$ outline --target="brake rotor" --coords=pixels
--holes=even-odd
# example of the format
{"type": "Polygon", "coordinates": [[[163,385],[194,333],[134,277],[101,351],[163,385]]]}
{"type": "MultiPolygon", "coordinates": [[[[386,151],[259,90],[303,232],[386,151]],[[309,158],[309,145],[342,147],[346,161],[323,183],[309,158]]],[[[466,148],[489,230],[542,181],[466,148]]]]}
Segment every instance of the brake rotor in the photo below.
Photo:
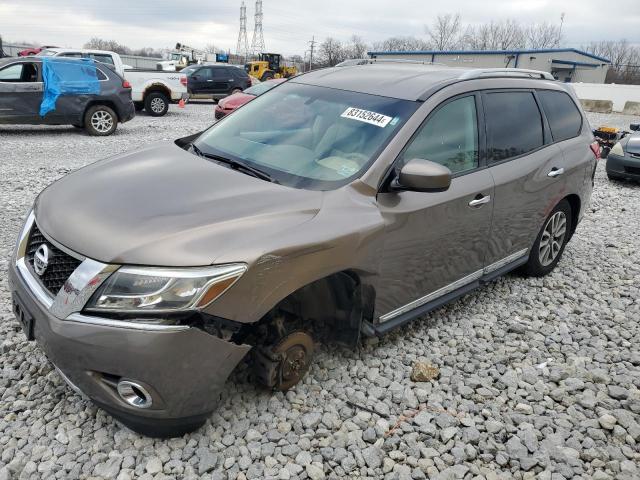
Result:
{"type": "Polygon", "coordinates": [[[279,361],[276,374],[274,389],[285,391],[289,389],[299,382],[305,375],[311,363],[314,350],[314,345],[313,338],[307,333],[301,331],[297,331],[287,335],[271,349],[273,354],[279,361]]]}

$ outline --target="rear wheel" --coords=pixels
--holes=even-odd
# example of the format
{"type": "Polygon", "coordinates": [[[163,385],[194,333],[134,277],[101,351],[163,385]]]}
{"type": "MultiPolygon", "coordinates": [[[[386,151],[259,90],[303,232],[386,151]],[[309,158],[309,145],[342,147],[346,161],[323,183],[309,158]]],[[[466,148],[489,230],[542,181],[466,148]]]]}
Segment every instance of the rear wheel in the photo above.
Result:
{"type": "Polygon", "coordinates": [[[555,268],[561,257],[570,236],[570,230],[572,223],[572,211],[570,205],[566,200],[562,200],[553,210],[546,219],[544,224],[536,239],[530,253],[528,262],[524,265],[523,269],[525,273],[531,276],[543,276],[548,274],[555,268]]]}
{"type": "Polygon", "coordinates": [[[239,88],[234,88],[231,92],[231,94],[234,94],[242,92],[243,91],[239,88]]]}
{"type": "Polygon", "coordinates": [[[265,82],[263,81],[274,79],[274,73],[270,71],[266,71],[263,75],[262,74],[261,81],[265,82]]]}
{"type": "Polygon", "coordinates": [[[88,134],[94,136],[107,136],[112,134],[117,128],[118,120],[116,113],[110,107],[103,105],[94,105],[87,110],[84,121],[84,127],[88,134]]]}
{"type": "Polygon", "coordinates": [[[163,116],[167,113],[169,106],[169,101],[166,95],[160,92],[152,92],[146,96],[144,103],[145,107],[145,111],[150,115],[156,117],[163,116]]]}

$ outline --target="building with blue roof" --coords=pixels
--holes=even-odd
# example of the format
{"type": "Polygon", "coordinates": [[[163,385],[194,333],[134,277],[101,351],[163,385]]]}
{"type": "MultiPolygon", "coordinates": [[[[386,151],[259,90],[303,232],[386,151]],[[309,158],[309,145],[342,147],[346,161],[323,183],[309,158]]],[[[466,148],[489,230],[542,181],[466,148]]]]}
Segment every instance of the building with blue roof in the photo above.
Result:
{"type": "Polygon", "coordinates": [[[409,60],[415,60],[457,67],[474,68],[521,68],[539,70],[549,72],[559,81],[568,82],[603,83],[610,65],[610,60],[573,48],[556,49],[489,50],[479,51],[458,50],[446,51],[434,51],[430,50],[401,52],[387,51],[373,51],[367,53],[371,58],[409,60]]]}

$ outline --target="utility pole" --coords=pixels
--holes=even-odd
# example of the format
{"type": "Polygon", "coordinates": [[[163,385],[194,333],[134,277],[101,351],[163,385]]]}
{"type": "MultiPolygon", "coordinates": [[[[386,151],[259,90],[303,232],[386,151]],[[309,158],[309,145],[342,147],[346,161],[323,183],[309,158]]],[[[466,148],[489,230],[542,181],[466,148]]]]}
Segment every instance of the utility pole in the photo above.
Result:
{"type": "Polygon", "coordinates": [[[240,11],[240,27],[237,45],[236,50],[236,55],[242,57],[245,63],[248,55],[248,43],[246,25],[247,21],[246,10],[246,6],[244,1],[242,1],[240,11]]]}
{"type": "Polygon", "coordinates": [[[251,51],[252,55],[257,55],[265,51],[265,45],[263,33],[263,4],[262,0],[257,0],[256,2],[254,19],[255,17],[255,23],[251,47],[251,51]]]}
{"type": "Polygon", "coordinates": [[[316,42],[315,41],[315,36],[313,36],[311,41],[309,42],[310,46],[310,54],[309,67],[309,71],[311,71],[312,70],[313,54],[315,47],[316,42]]]}

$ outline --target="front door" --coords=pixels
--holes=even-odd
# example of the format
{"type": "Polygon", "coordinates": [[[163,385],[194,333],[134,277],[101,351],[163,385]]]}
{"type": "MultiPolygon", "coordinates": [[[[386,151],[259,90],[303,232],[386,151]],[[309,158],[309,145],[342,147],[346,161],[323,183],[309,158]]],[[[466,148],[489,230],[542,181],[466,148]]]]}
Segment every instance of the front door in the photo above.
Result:
{"type": "Polygon", "coordinates": [[[452,99],[441,105],[430,115],[399,156],[395,166],[396,172],[406,162],[414,158],[430,160],[447,166],[454,175],[450,188],[443,192],[417,192],[407,191],[382,193],[378,195],[378,205],[386,223],[385,242],[382,254],[375,316],[381,324],[394,320],[411,311],[479,279],[485,264],[486,247],[491,225],[494,189],[492,176],[480,161],[480,141],[478,115],[479,95],[470,94],[452,99]]]}
{"type": "Polygon", "coordinates": [[[6,66],[0,70],[0,119],[5,123],[12,123],[34,122],[38,119],[40,105],[43,93],[43,84],[41,80],[40,64],[35,62],[17,62],[6,66]]]}
{"type": "Polygon", "coordinates": [[[545,219],[553,208],[566,194],[565,179],[573,173],[567,167],[562,151],[556,144],[551,144],[550,134],[541,114],[534,91],[513,90],[488,92],[483,95],[486,126],[489,169],[495,183],[494,215],[487,255],[487,265],[509,259],[513,261],[526,255],[531,247],[545,219]]]}

